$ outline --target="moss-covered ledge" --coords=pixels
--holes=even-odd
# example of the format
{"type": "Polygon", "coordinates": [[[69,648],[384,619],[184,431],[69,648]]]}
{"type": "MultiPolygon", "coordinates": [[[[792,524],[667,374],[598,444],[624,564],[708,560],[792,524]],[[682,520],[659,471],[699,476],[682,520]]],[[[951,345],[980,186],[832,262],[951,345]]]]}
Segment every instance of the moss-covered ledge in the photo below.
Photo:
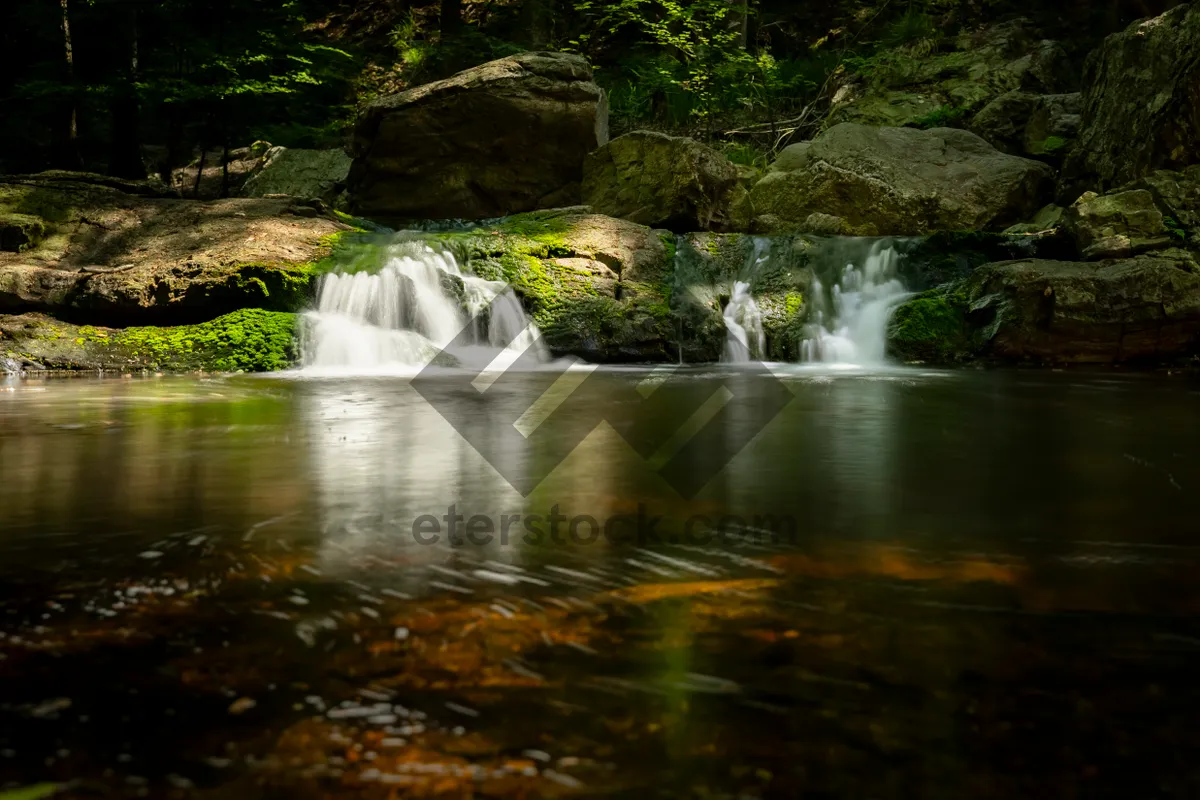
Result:
{"type": "Polygon", "coordinates": [[[285,369],[297,362],[296,337],[297,314],[257,309],[243,309],[204,323],[166,327],[143,326],[122,329],[72,325],[41,314],[0,316],[0,356],[10,363],[20,364],[29,369],[94,370],[132,371],[139,370],[229,372],[258,372],[285,369]]]}

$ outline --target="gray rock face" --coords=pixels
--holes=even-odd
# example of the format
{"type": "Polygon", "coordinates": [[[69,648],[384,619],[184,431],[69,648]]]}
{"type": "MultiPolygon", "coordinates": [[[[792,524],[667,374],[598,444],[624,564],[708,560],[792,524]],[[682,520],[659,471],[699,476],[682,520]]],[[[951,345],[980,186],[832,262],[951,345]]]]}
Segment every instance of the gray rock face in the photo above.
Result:
{"type": "Polygon", "coordinates": [[[366,107],[357,124],[352,149],[354,161],[348,180],[349,201],[352,212],[368,217],[390,219],[491,218],[528,210],[578,204],[584,156],[607,141],[607,107],[586,61],[578,55],[534,52],[517,55],[487,63],[445,79],[377,100],[366,107]]]}
{"type": "Polygon", "coordinates": [[[330,204],[344,187],[352,160],[341,150],[313,150],[273,147],[266,154],[261,165],[247,180],[243,186],[241,194],[246,197],[262,197],[275,194],[304,198],[315,198],[330,204]]]}
{"type": "Polygon", "coordinates": [[[1167,248],[1173,239],[1164,225],[1163,216],[1157,207],[1150,192],[1145,190],[1131,190],[1102,196],[1090,192],[1083,195],[1067,210],[1064,218],[1066,227],[1084,258],[1090,260],[1125,257],[1153,250],[1167,248]]]}
{"type": "Polygon", "coordinates": [[[982,139],[967,131],[943,128],[926,131],[903,128],[876,128],[845,122],[826,131],[811,142],[787,148],[771,171],[753,187],[750,197],[757,231],[770,232],[800,229],[814,212],[843,218],[846,231],[864,235],[917,235],[936,230],[998,230],[1029,217],[1047,202],[1053,183],[1053,173],[1047,165],[1001,153],[982,139]]]}
{"type": "Polygon", "coordinates": [[[644,131],[636,131],[613,140],[588,155],[584,163],[582,189],[584,203],[598,213],[628,220],[639,224],[682,232],[726,228],[729,223],[731,205],[737,195],[745,194],[736,168],[724,155],[691,139],[644,131]]]}
{"type": "Polygon", "coordinates": [[[1183,4],[1158,17],[1136,22],[1124,31],[1108,37],[1085,64],[1082,118],[1078,145],[1064,168],[1064,183],[1078,188],[1113,189],[1162,168],[1177,169],[1195,161],[1200,141],[1200,4],[1183,4]]]}

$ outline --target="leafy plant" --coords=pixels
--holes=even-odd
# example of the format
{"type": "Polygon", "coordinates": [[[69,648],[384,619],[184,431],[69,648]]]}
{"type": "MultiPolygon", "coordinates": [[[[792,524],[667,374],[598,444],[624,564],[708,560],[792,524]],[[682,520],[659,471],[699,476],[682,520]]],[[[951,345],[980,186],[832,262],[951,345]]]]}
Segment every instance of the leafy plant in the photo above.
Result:
{"type": "Polygon", "coordinates": [[[1163,222],[1164,226],[1170,234],[1182,242],[1187,240],[1187,232],[1175,217],[1168,215],[1163,215],[1163,222]]]}
{"type": "Polygon", "coordinates": [[[966,113],[965,109],[943,104],[929,113],[913,122],[911,126],[926,129],[946,127],[955,127],[959,125],[966,113]]]}

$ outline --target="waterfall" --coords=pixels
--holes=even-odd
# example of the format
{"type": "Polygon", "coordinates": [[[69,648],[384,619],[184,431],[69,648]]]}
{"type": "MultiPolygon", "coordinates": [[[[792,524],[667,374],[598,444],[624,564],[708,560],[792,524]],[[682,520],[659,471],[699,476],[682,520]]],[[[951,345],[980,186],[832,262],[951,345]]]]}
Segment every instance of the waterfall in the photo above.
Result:
{"type": "Polygon", "coordinates": [[[306,371],[375,373],[420,368],[431,362],[467,326],[471,324],[477,347],[454,350],[457,361],[469,360],[473,366],[487,366],[498,356],[497,350],[519,353],[533,346],[545,361],[544,343],[515,295],[500,281],[489,281],[462,271],[452,253],[438,252],[424,243],[409,241],[391,245],[384,265],[376,271],[343,272],[324,275],[319,286],[316,309],[305,313],[300,339],[301,361],[306,371]]]}
{"type": "Polygon", "coordinates": [[[832,260],[827,262],[825,270],[817,269],[809,293],[808,321],[801,347],[801,360],[807,362],[862,364],[876,364],[884,361],[887,323],[891,311],[909,294],[897,275],[898,253],[891,239],[844,239],[831,249],[832,260]]]}
{"type": "Polygon", "coordinates": [[[727,333],[727,337],[722,358],[723,362],[746,362],[754,358],[763,358],[766,352],[765,337],[760,310],[750,291],[750,282],[735,281],[732,296],[723,313],[727,333]]]}

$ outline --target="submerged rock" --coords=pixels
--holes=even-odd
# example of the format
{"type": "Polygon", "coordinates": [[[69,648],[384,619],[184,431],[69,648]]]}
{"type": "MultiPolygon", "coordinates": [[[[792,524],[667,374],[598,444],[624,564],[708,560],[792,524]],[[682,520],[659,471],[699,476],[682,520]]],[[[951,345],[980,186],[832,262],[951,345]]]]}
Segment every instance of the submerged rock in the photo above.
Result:
{"type": "Polygon", "coordinates": [[[278,194],[301,198],[315,198],[331,205],[344,188],[352,160],[341,149],[321,150],[293,149],[273,146],[265,155],[260,167],[246,180],[241,193],[243,197],[261,197],[278,194]]]}
{"type": "Polygon", "coordinates": [[[1135,22],[1122,32],[1109,36],[1089,57],[1085,65],[1082,118],[1078,145],[1064,168],[1065,190],[1077,195],[1082,188],[1111,189],[1145,176],[1158,168],[1177,169],[1194,161],[1200,145],[1200,123],[1197,116],[1197,84],[1200,79],[1200,3],[1182,4],[1160,16],[1135,22]]]}
{"type": "Polygon", "coordinates": [[[1041,163],[1000,153],[978,136],[963,130],[878,128],[848,123],[829,129],[811,142],[787,147],[769,173],[753,187],[750,197],[757,231],[770,232],[799,229],[815,213],[841,216],[850,232],[866,235],[917,235],[936,230],[996,230],[1026,218],[1045,203],[1052,188],[1053,175],[1049,167],[1041,163]]]}
{"type": "Polygon", "coordinates": [[[351,149],[355,159],[348,178],[349,202],[355,213],[374,218],[406,219],[493,218],[534,209],[564,206],[579,202],[583,160],[588,153],[607,142],[607,107],[586,60],[578,55],[532,52],[492,61],[442,80],[374,101],[361,113],[351,149]]]}
{"type": "Polygon", "coordinates": [[[636,131],[612,140],[587,156],[583,168],[583,202],[599,213],[654,227],[670,229],[679,232],[725,228],[731,225],[731,208],[737,196],[745,193],[736,168],[724,155],[691,139],[646,131],[636,131]]]}
{"type": "Polygon", "coordinates": [[[962,281],[920,295],[896,309],[889,326],[889,352],[897,358],[942,363],[976,360],[1046,363],[1120,363],[1157,362],[1194,356],[1200,349],[1200,273],[1192,256],[1178,249],[1157,254],[1099,262],[1068,262],[1032,259],[984,265],[962,281]]]}

